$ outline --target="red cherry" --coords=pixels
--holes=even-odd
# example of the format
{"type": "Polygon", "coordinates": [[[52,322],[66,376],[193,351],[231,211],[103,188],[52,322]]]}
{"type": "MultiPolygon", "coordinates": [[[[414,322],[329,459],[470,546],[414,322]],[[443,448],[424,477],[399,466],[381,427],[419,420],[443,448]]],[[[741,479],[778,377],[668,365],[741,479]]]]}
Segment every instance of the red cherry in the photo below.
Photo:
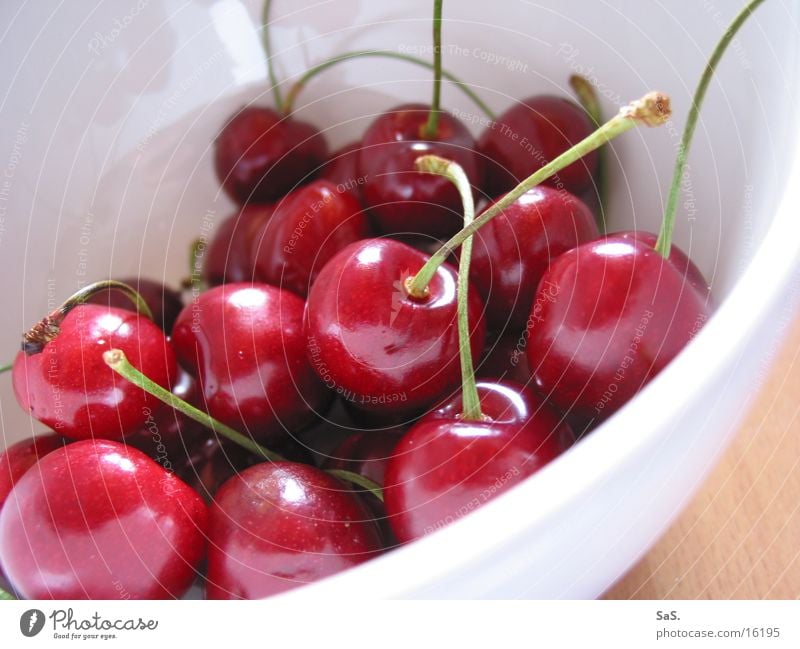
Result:
{"type": "Polygon", "coordinates": [[[143,454],[120,443],[102,440],[85,440],[57,449],[38,462],[37,470],[27,472],[13,489],[0,513],[0,558],[4,571],[17,591],[26,599],[148,599],[180,597],[190,586],[205,550],[206,505],[194,491],[143,454]]]}
{"type": "Polygon", "coordinates": [[[302,326],[304,302],[293,294],[268,285],[236,283],[215,287],[203,293],[178,316],[173,333],[173,344],[180,363],[198,378],[205,408],[210,415],[235,428],[262,440],[272,440],[282,437],[286,431],[295,431],[312,422],[316,413],[325,410],[331,395],[313,371],[306,357],[306,344],[302,326]]]}
{"type": "Polygon", "coordinates": [[[396,447],[386,469],[384,492],[386,511],[392,529],[399,542],[408,542],[438,529],[466,514],[533,474],[561,453],[572,439],[572,431],[532,390],[514,382],[477,382],[484,418],[481,422],[465,420],[461,415],[463,405],[460,393],[426,416],[405,435],[396,447]]]}
{"type": "Polygon", "coordinates": [[[316,468],[295,463],[280,462],[259,464],[230,479],[219,491],[212,505],[209,532],[209,553],[206,596],[210,599],[257,599],[267,597],[336,573],[376,556],[382,549],[378,529],[364,505],[340,482],[316,468]]]}
{"type": "Polygon", "coordinates": [[[378,229],[387,233],[420,233],[442,238],[453,234],[461,228],[463,216],[461,200],[456,188],[449,180],[441,176],[415,171],[414,161],[420,156],[432,154],[457,162],[463,168],[473,187],[480,187],[483,179],[483,168],[481,160],[475,151],[475,142],[465,125],[451,114],[441,112],[436,141],[426,140],[420,133],[427,123],[430,108],[420,104],[406,104],[398,107],[378,117],[368,128],[363,138],[357,174],[364,179],[362,194],[378,229]]]}
{"type": "MultiPolygon", "coordinates": [[[[429,285],[429,295],[423,299],[411,298],[405,289],[405,282],[421,268],[428,257],[413,248],[389,239],[370,239],[355,243],[338,253],[321,271],[309,294],[305,317],[309,359],[322,380],[345,399],[361,409],[390,412],[394,415],[419,411],[442,397],[460,383],[460,372],[456,318],[456,271],[446,263],[440,266],[429,285]]],[[[478,358],[483,348],[485,333],[481,301],[475,292],[470,292],[469,320],[472,324],[472,353],[478,358]]]]}
{"type": "Polygon", "coordinates": [[[65,445],[67,441],[61,436],[53,434],[46,434],[20,441],[4,449],[0,456],[0,510],[8,495],[13,487],[29,469],[43,457],[52,451],[65,445]]]}
{"type": "Polygon", "coordinates": [[[317,169],[327,158],[327,144],[323,136],[311,125],[282,115],[269,108],[249,106],[242,109],[232,117],[219,134],[215,143],[215,169],[222,186],[231,197],[241,204],[270,202],[275,200],[300,184],[309,180],[317,169]]]}
{"type": "Polygon", "coordinates": [[[256,280],[289,290],[305,298],[311,284],[327,261],[347,245],[364,238],[369,234],[367,219],[357,199],[347,191],[339,191],[335,185],[327,180],[317,180],[289,194],[277,204],[272,218],[264,224],[253,238],[251,255],[254,262],[256,280]]]}
{"type": "Polygon", "coordinates": [[[562,253],[582,243],[596,238],[599,234],[593,215],[581,201],[567,192],[544,186],[539,186],[530,190],[485,225],[475,238],[470,276],[471,283],[478,289],[486,302],[488,324],[500,331],[510,326],[511,332],[521,332],[529,317],[538,283],[550,263],[562,253]]]}
{"type": "MultiPolygon", "coordinates": [[[[138,292],[150,309],[153,316],[153,321],[161,327],[165,332],[169,333],[179,312],[184,307],[179,293],[167,287],[162,283],[144,278],[132,277],[117,280],[130,286],[138,292]]],[[[88,303],[135,311],[135,308],[129,298],[118,290],[109,289],[97,293],[87,300],[88,303]]]]}
{"type": "Polygon", "coordinates": [[[254,239],[261,226],[270,219],[274,209],[273,205],[249,205],[243,207],[240,212],[223,221],[209,245],[202,263],[203,277],[209,286],[215,286],[226,283],[252,281],[254,272],[251,251],[254,239]]]}
{"type": "MultiPolygon", "coordinates": [[[[495,196],[510,190],[523,180],[568,149],[591,134],[595,128],[590,118],[580,106],[567,99],[554,96],[538,96],[522,100],[507,110],[485,130],[479,139],[478,150],[486,159],[486,190],[489,195],[495,196]]],[[[561,171],[547,182],[557,188],[560,182],[571,193],[578,194],[592,186],[599,160],[597,152],[593,151],[561,171]]]]}
{"type": "Polygon", "coordinates": [[[161,329],[150,320],[131,311],[86,304],[73,308],[65,317],[55,338],[45,344],[42,352],[28,355],[20,351],[14,361],[12,377],[15,394],[20,405],[34,417],[61,435],[75,439],[82,439],[91,437],[117,439],[136,430],[145,423],[148,411],[155,412],[162,403],[126,380],[120,378],[103,360],[103,352],[116,348],[122,350],[134,366],[167,390],[176,380],[177,368],[174,354],[161,329]]]}
{"type": "Polygon", "coordinates": [[[361,202],[362,198],[362,187],[365,181],[359,174],[358,166],[359,154],[362,147],[361,142],[353,142],[337,150],[331,154],[328,162],[320,171],[319,177],[328,180],[334,184],[338,192],[348,192],[361,202]]]}
{"type": "Polygon", "coordinates": [[[712,313],[708,290],[698,290],[692,283],[686,267],[664,259],[650,245],[629,235],[613,235],[585,244],[565,253],[554,262],[541,280],[529,323],[527,354],[538,388],[560,409],[584,420],[603,420],[619,409],[680,352],[712,313]]]}

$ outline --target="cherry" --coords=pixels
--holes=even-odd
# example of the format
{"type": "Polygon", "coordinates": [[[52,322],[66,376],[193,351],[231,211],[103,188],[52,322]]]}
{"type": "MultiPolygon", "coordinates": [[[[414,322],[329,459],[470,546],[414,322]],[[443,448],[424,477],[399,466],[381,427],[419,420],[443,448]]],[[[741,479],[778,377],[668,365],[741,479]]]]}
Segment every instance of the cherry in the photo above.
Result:
{"type": "Polygon", "coordinates": [[[484,298],[487,308],[487,319],[490,326],[503,331],[508,325],[513,333],[522,332],[529,316],[539,280],[551,262],[563,252],[599,236],[593,214],[580,200],[565,191],[538,185],[522,195],[483,227],[476,236],[470,279],[484,298]]]}
{"type": "Polygon", "coordinates": [[[465,125],[451,114],[441,112],[436,139],[422,136],[431,108],[420,104],[406,104],[380,115],[368,128],[363,138],[359,156],[358,175],[364,179],[362,195],[377,228],[386,233],[416,233],[439,237],[448,236],[459,230],[461,223],[461,205],[458,192],[447,179],[415,171],[414,161],[422,155],[433,154],[455,161],[464,169],[473,187],[480,187],[483,180],[483,168],[481,160],[475,152],[475,142],[465,125]]]}
{"type": "Polygon", "coordinates": [[[251,256],[254,263],[255,279],[290,291],[302,297],[306,296],[310,286],[324,265],[340,250],[352,243],[368,236],[369,232],[367,220],[358,200],[346,190],[340,190],[329,180],[317,180],[289,194],[276,205],[272,218],[263,224],[253,239],[251,256]]]}
{"type": "Polygon", "coordinates": [[[344,191],[348,192],[361,202],[362,198],[362,193],[361,189],[364,181],[358,174],[358,167],[359,153],[362,147],[361,142],[353,142],[344,146],[332,153],[329,160],[324,167],[320,170],[319,177],[333,183],[340,192],[344,191]]]}
{"type": "Polygon", "coordinates": [[[14,588],[26,599],[148,599],[180,597],[190,586],[205,550],[204,534],[208,515],[202,499],[186,485],[142,453],[117,442],[102,440],[84,440],[57,449],[40,460],[35,471],[28,471],[15,486],[0,513],[0,561],[14,588]]]}
{"type": "Polygon", "coordinates": [[[352,492],[334,478],[314,467],[285,462],[259,464],[230,479],[218,492],[211,507],[207,583],[206,595],[210,599],[255,599],[267,597],[336,573],[374,557],[382,550],[379,531],[365,507],[352,492]]]}
{"type": "Polygon", "coordinates": [[[410,429],[397,445],[387,464],[384,489],[386,512],[392,529],[399,542],[408,542],[436,530],[466,514],[530,476],[564,451],[572,440],[572,431],[531,389],[510,381],[476,383],[483,418],[471,421],[462,415],[463,401],[461,393],[447,400],[410,429]]]}
{"type": "Polygon", "coordinates": [[[529,321],[527,355],[538,387],[557,407],[579,417],[601,421],[620,408],[677,355],[707,320],[711,311],[708,291],[695,286],[686,265],[663,257],[646,242],[648,236],[612,235],[577,247],[555,260],[541,280],[529,321]]]}
{"type": "MultiPolygon", "coordinates": [[[[591,119],[582,108],[570,100],[554,96],[537,96],[520,101],[502,114],[484,132],[478,140],[478,150],[486,159],[486,190],[489,195],[495,196],[510,190],[525,178],[592,133],[595,127],[591,119]]],[[[557,188],[561,185],[572,193],[579,194],[593,185],[598,165],[598,154],[594,151],[560,171],[545,182],[557,188]]]]}
{"type": "MultiPolygon", "coordinates": [[[[426,255],[402,243],[387,239],[369,239],[352,244],[340,252],[322,269],[309,294],[305,316],[309,358],[313,367],[328,386],[354,405],[365,410],[390,411],[395,414],[419,411],[439,399],[458,384],[459,372],[456,321],[456,273],[448,264],[441,264],[433,275],[424,297],[411,297],[406,284],[428,259],[426,255]]],[[[473,324],[471,340],[475,355],[482,351],[485,335],[481,299],[471,291],[468,308],[473,324]]]]}
{"type": "Polygon", "coordinates": [[[272,205],[246,205],[239,212],[221,223],[208,247],[202,267],[203,277],[209,286],[215,286],[226,283],[253,281],[253,263],[251,257],[252,242],[261,226],[270,219],[274,208],[272,205]]]}
{"type": "Polygon", "coordinates": [[[0,455],[0,510],[13,487],[29,469],[43,457],[52,451],[65,445],[67,441],[61,436],[53,434],[46,434],[22,440],[4,449],[0,455]]]}
{"type": "MultiPolygon", "coordinates": [[[[179,312],[184,307],[179,293],[169,288],[160,282],[140,277],[119,279],[118,281],[129,285],[139,293],[150,309],[153,316],[153,321],[161,327],[165,332],[169,333],[179,312]]],[[[88,299],[86,303],[104,305],[116,308],[131,310],[132,305],[129,299],[123,294],[116,290],[109,289],[97,293],[88,299]]]]}
{"type": "Polygon", "coordinates": [[[12,378],[15,394],[20,405],[34,417],[59,434],[74,439],[91,437],[117,439],[140,428],[147,419],[148,413],[157,410],[161,404],[134,385],[119,380],[111,369],[106,366],[102,357],[105,350],[119,348],[127,354],[133,364],[159,384],[168,388],[176,379],[177,367],[174,355],[161,329],[149,319],[127,310],[87,304],[81,304],[71,309],[56,328],[58,332],[46,332],[45,336],[38,335],[37,349],[42,344],[40,353],[19,352],[14,361],[12,378]]]}
{"type": "Polygon", "coordinates": [[[485,353],[477,370],[477,376],[486,379],[500,380],[507,379],[526,384],[531,380],[532,376],[528,363],[526,353],[527,339],[523,333],[507,332],[486,343],[485,353]]]}
{"type": "Polygon", "coordinates": [[[215,143],[215,171],[225,191],[239,204],[272,202],[298,185],[309,180],[317,169],[327,158],[328,149],[324,137],[310,124],[282,115],[271,108],[250,106],[241,109],[227,123],[217,137],[215,143]]]}
{"type": "Polygon", "coordinates": [[[173,343],[179,362],[198,379],[205,408],[210,415],[236,429],[247,431],[254,439],[275,440],[312,422],[316,413],[322,411],[330,400],[330,394],[309,365],[302,325],[304,301],[289,292],[264,284],[235,283],[213,288],[203,293],[178,316],[173,333],[173,343]]]}

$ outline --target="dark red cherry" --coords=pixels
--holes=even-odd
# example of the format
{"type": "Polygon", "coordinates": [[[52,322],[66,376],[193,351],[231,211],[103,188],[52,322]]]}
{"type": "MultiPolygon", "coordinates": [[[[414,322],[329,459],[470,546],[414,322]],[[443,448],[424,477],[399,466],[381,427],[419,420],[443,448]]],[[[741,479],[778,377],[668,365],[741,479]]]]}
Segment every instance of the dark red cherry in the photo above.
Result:
{"type": "Polygon", "coordinates": [[[358,166],[359,154],[362,146],[360,142],[353,142],[333,152],[325,166],[320,170],[319,177],[334,183],[338,192],[348,192],[361,202],[362,198],[362,187],[365,181],[359,174],[358,166]]]}
{"type": "Polygon", "coordinates": [[[552,264],[540,283],[528,327],[528,358],[537,385],[544,395],[563,411],[587,421],[601,421],[619,409],[672,360],[701,328],[711,313],[710,292],[695,287],[687,269],[661,257],[651,246],[630,236],[610,235],[566,252],[552,264]]]}
{"type": "Polygon", "coordinates": [[[215,168],[217,176],[226,192],[240,204],[272,202],[300,184],[311,179],[316,170],[327,158],[328,148],[324,137],[311,125],[280,114],[270,108],[250,106],[242,109],[233,116],[218,135],[215,142],[215,168]]]}
{"type": "Polygon", "coordinates": [[[209,286],[215,286],[226,283],[252,281],[254,273],[251,252],[254,238],[262,225],[270,219],[275,206],[269,205],[247,205],[234,215],[222,222],[209,245],[202,261],[203,277],[209,286]]]}
{"type": "Polygon", "coordinates": [[[20,351],[15,359],[12,375],[15,394],[20,405],[34,417],[59,434],[73,439],[94,438],[117,439],[136,430],[146,422],[148,411],[154,412],[161,407],[161,402],[115,373],[103,360],[103,352],[114,348],[122,350],[132,365],[163,387],[169,389],[177,378],[177,366],[173,352],[161,329],[150,320],[131,311],[87,304],[82,304],[71,310],[60,325],[60,332],[37,353],[30,355],[20,351]]]}
{"type": "Polygon", "coordinates": [[[458,231],[463,223],[463,211],[461,199],[455,186],[445,177],[416,171],[413,163],[420,156],[434,154],[456,162],[463,168],[473,187],[480,187],[483,179],[483,165],[475,150],[477,145],[465,125],[449,113],[441,112],[437,138],[429,141],[420,134],[426,125],[430,108],[420,104],[406,104],[398,107],[379,116],[368,128],[363,138],[359,158],[358,173],[364,180],[362,195],[377,228],[384,233],[419,233],[441,238],[448,237],[458,231]]]}
{"type": "Polygon", "coordinates": [[[206,595],[210,599],[257,599],[267,597],[339,572],[378,555],[382,548],[378,529],[365,507],[345,485],[319,469],[301,464],[280,462],[259,464],[230,479],[220,490],[212,503],[209,533],[209,554],[206,595]]]}
{"type": "Polygon", "coordinates": [[[190,586],[205,551],[206,505],[193,490],[142,453],[117,442],[102,440],[84,440],[57,449],[39,461],[36,470],[27,472],[13,489],[0,513],[0,561],[9,580],[22,597],[32,599],[154,599],[180,597],[190,586]]]}
{"type": "Polygon", "coordinates": [[[358,200],[350,192],[338,190],[336,185],[327,180],[317,180],[289,194],[276,205],[272,218],[261,226],[257,234],[253,237],[251,255],[254,262],[256,280],[289,290],[302,297],[306,296],[311,284],[325,264],[339,251],[348,245],[370,235],[367,219],[358,200]]]}
{"type": "Polygon", "coordinates": [[[478,382],[477,387],[485,420],[471,421],[461,418],[462,402],[460,393],[426,416],[406,433],[396,447],[386,469],[384,492],[386,511],[392,529],[399,542],[408,542],[435,531],[477,508],[534,473],[560,454],[572,441],[572,433],[567,424],[530,389],[513,382],[478,382]]]}
{"type": "Polygon", "coordinates": [[[484,226],[475,238],[470,276],[471,282],[485,299],[488,324],[501,332],[509,326],[510,332],[521,332],[526,325],[539,281],[550,263],[563,252],[600,235],[592,213],[580,200],[565,191],[539,185],[528,191],[484,226]]]}
{"type": "MultiPolygon", "coordinates": [[[[117,280],[132,287],[139,293],[152,312],[154,322],[160,326],[165,332],[169,333],[179,312],[184,307],[179,293],[167,287],[160,282],[144,278],[131,277],[117,280]]],[[[119,290],[109,289],[94,294],[87,302],[93,304],[103,305],[128,310],[136,310],[129,298],[119,290]]]]}
{"type": "Polygon", "coordinates": [[[215,287],[203,293],[179,315],[174,328],[172,340],[179,362],[198,379],[204,407],[211,416],[260,440],[272,440],[282,437],[286,431],[295,431],[312,422],[317,412],[323,411],[332,396],[313,371],[306,357],[306,342],[302,325],[304,302],[292,293],[264,284],[236,283],[215,287]]]}
{"type": "MultiPolygon", "coordinates": [[[[486,172],[485,186],[488,194],[494,196],[507,192],[540,168],[592,133],[595,127],[586,112],[577,104],[565,98],[553,96],[537,96],[520,101],[500,115],[482,134],[478,142],[478,149],[485,158],[486,172]]],[[[593,185],[598,165],[598,155],[596,150],[564,169],[546,182],[557,189],[563,187],[575,194],[579,194],[593,185]]]]}
{"type": "Polygon", "coordinates": [[[527,338],[524,331],[520,332],[508,332],[487,342],[484,356],[476,369],[476,376],[486,380],[511,380],[526,384],[531,380],[532,376],[528,364],[526,352],[527,344],[527,338]]]}
{"type": "MultiPolygon", "coordinates": [[[[447,264],[441,265],[431,281],[427,298],[420,299],[409,297],[405,284],[424,264],[429,257],[407,245],[388,239],[368,239],[351,245],[336,255],[321,271],[309,294],[305,317],[309,360],[324,383],[344,399],[364,410],[389,411],[395,414],[417,412],[440,399],[460,383],[460,372],[456,318],[456,271],[447,264]]],[[[469,300],[469,316],[473,356],[480,357],[485,337],[481,299],[472,291],[469,300]]]]}
{"type": "Polygon", "coordinates": [[[0,455],[0,510],[14,485],[18,482],[25,473],[43,457],[52,451],[65,445],[67,441],[63,437],[53,434],[45,434],[20,441],[4,449],[0,455]]]}
{"type": "Polygon", "coordinates": [[[359,474],[368,478],[380,486],[383,484],[386,465],[396,445],[405,432],[405,427],[398,427],[393,429],[374,431],[364,431],[353,434],[341,442],[330,454],[324,464],[324,468],[344,470],[359,474]]]}

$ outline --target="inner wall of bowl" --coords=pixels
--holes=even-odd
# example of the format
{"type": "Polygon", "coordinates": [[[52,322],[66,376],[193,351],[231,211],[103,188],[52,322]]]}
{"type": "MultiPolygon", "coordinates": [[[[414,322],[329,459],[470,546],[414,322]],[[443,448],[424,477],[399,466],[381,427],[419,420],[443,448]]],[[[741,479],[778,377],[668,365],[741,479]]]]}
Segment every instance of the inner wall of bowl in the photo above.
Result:
{"type": "MultiPolygon", "coordinates": [[[[229,113],[246,103],[272,104],[258,26],[261,3],[217,0],[103,3],[86,10],[47,0],[39,3],[3,2],[0,17],[8,27],[2,42],[0,143],[4,146],[0,175],[0,253],[7,269],[0,278],[6,316],[1,338],[4,359],[10,360],[18,347],[19,333],[85,283],[110,276],[143,275],[176,284],[187,273],[189,243],[197,237],[208,237],[235,206],[220,191],[212,169],[212,140],[229,113]]],[[[607,156],[611,189],[608,207],[610,229],[658,229],[685,115],[704,61],[738,5],[606,2],[512,0],[504,3],[450,2],[445,5],[444,64],[469,83],[499,113],[518,99],[541,93],[569,95],[568,75],[582,73],[598,86],[606,116],[650,89],[664,90],[672,97],[675,117],[666,128],[634,130],[614,143],[607,156]]],[[[799,10],[768,2],[733,44],[712,85],[695,140],[676,229],[676,242],[694,258],[711,282],[717,299],[723,299],[750,259],[769,226],[791,152],[780,145],[794,128],[786,91],[794,92],[798,57],[791,32],[799,10]]],[[[342,0],[290,2],[275,1],[273,35],[279,77],[291,81],[312,64],[348,50],[379,48],[431,58],[429,1],[395,3],[342,0]]],[[[333,68],[309,85],[297,104],[299,116],[324,129],[333,147],[357,138],[375,114],[404,101],[430,101],[430,72],[406,63],[366,58],[333,68]]],[[[4,445],[42,429],[17,408],[6,376],[0,397],[4,445]]],[[[487,119],[452,85],[444,85],[444,104],[479,134],[487,119]]]]}

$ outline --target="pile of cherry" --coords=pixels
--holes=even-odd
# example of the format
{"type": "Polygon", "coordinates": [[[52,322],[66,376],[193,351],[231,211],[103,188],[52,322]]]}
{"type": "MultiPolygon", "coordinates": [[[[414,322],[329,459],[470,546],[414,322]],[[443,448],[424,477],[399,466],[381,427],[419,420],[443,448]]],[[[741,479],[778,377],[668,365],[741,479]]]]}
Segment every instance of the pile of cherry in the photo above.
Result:
{"type": "Polygon", "coordinates": [[[10,446],[0,458],[0,565],[12,591],[24,598],[179,598],[197,580],[209,598],[260,598],[325,577],[444,527],[535,473],[620,408],[676,356],[707,320],[711,308],[707,282],[683,252],[648,231],[601,234],[595,215],[582,198],[595,194],[599,155],[594,150],[531,188],[518,184],[592,134],[596,121],[581,106],[566,98],[539,95],[519,102],[493,121],[476,142],[461,120],[437,107],[409,103],[377,116],[359,141],[332,153],[320,131],[272,108],[246,106],[224,125],[215,143],[215,169],[225,191],[241,206],[194,255],[203,277],[194,277],[185,306],[180,294],[142,277],[123,280],[130,288],[104,284],[79,294],[28,332],[11,376],[19,403],[53,432],[10,446]],[[431,267],[432,253],[460,230],[470,202],[451,177],[418,170],[421,155],[438,155],[463,172],[484,214],[514,187],[521,191],[473,236],[468,281],[458,275],[459,251],[450,246],[438,254],[448,261],[431,267]],[[121,359],[189,406],[171,407],[117,369],[121,359]],[[187,415],[193,406],[207,418],[187,415]],[[426,286],[416,275],[427,268],[426,286]]]}

